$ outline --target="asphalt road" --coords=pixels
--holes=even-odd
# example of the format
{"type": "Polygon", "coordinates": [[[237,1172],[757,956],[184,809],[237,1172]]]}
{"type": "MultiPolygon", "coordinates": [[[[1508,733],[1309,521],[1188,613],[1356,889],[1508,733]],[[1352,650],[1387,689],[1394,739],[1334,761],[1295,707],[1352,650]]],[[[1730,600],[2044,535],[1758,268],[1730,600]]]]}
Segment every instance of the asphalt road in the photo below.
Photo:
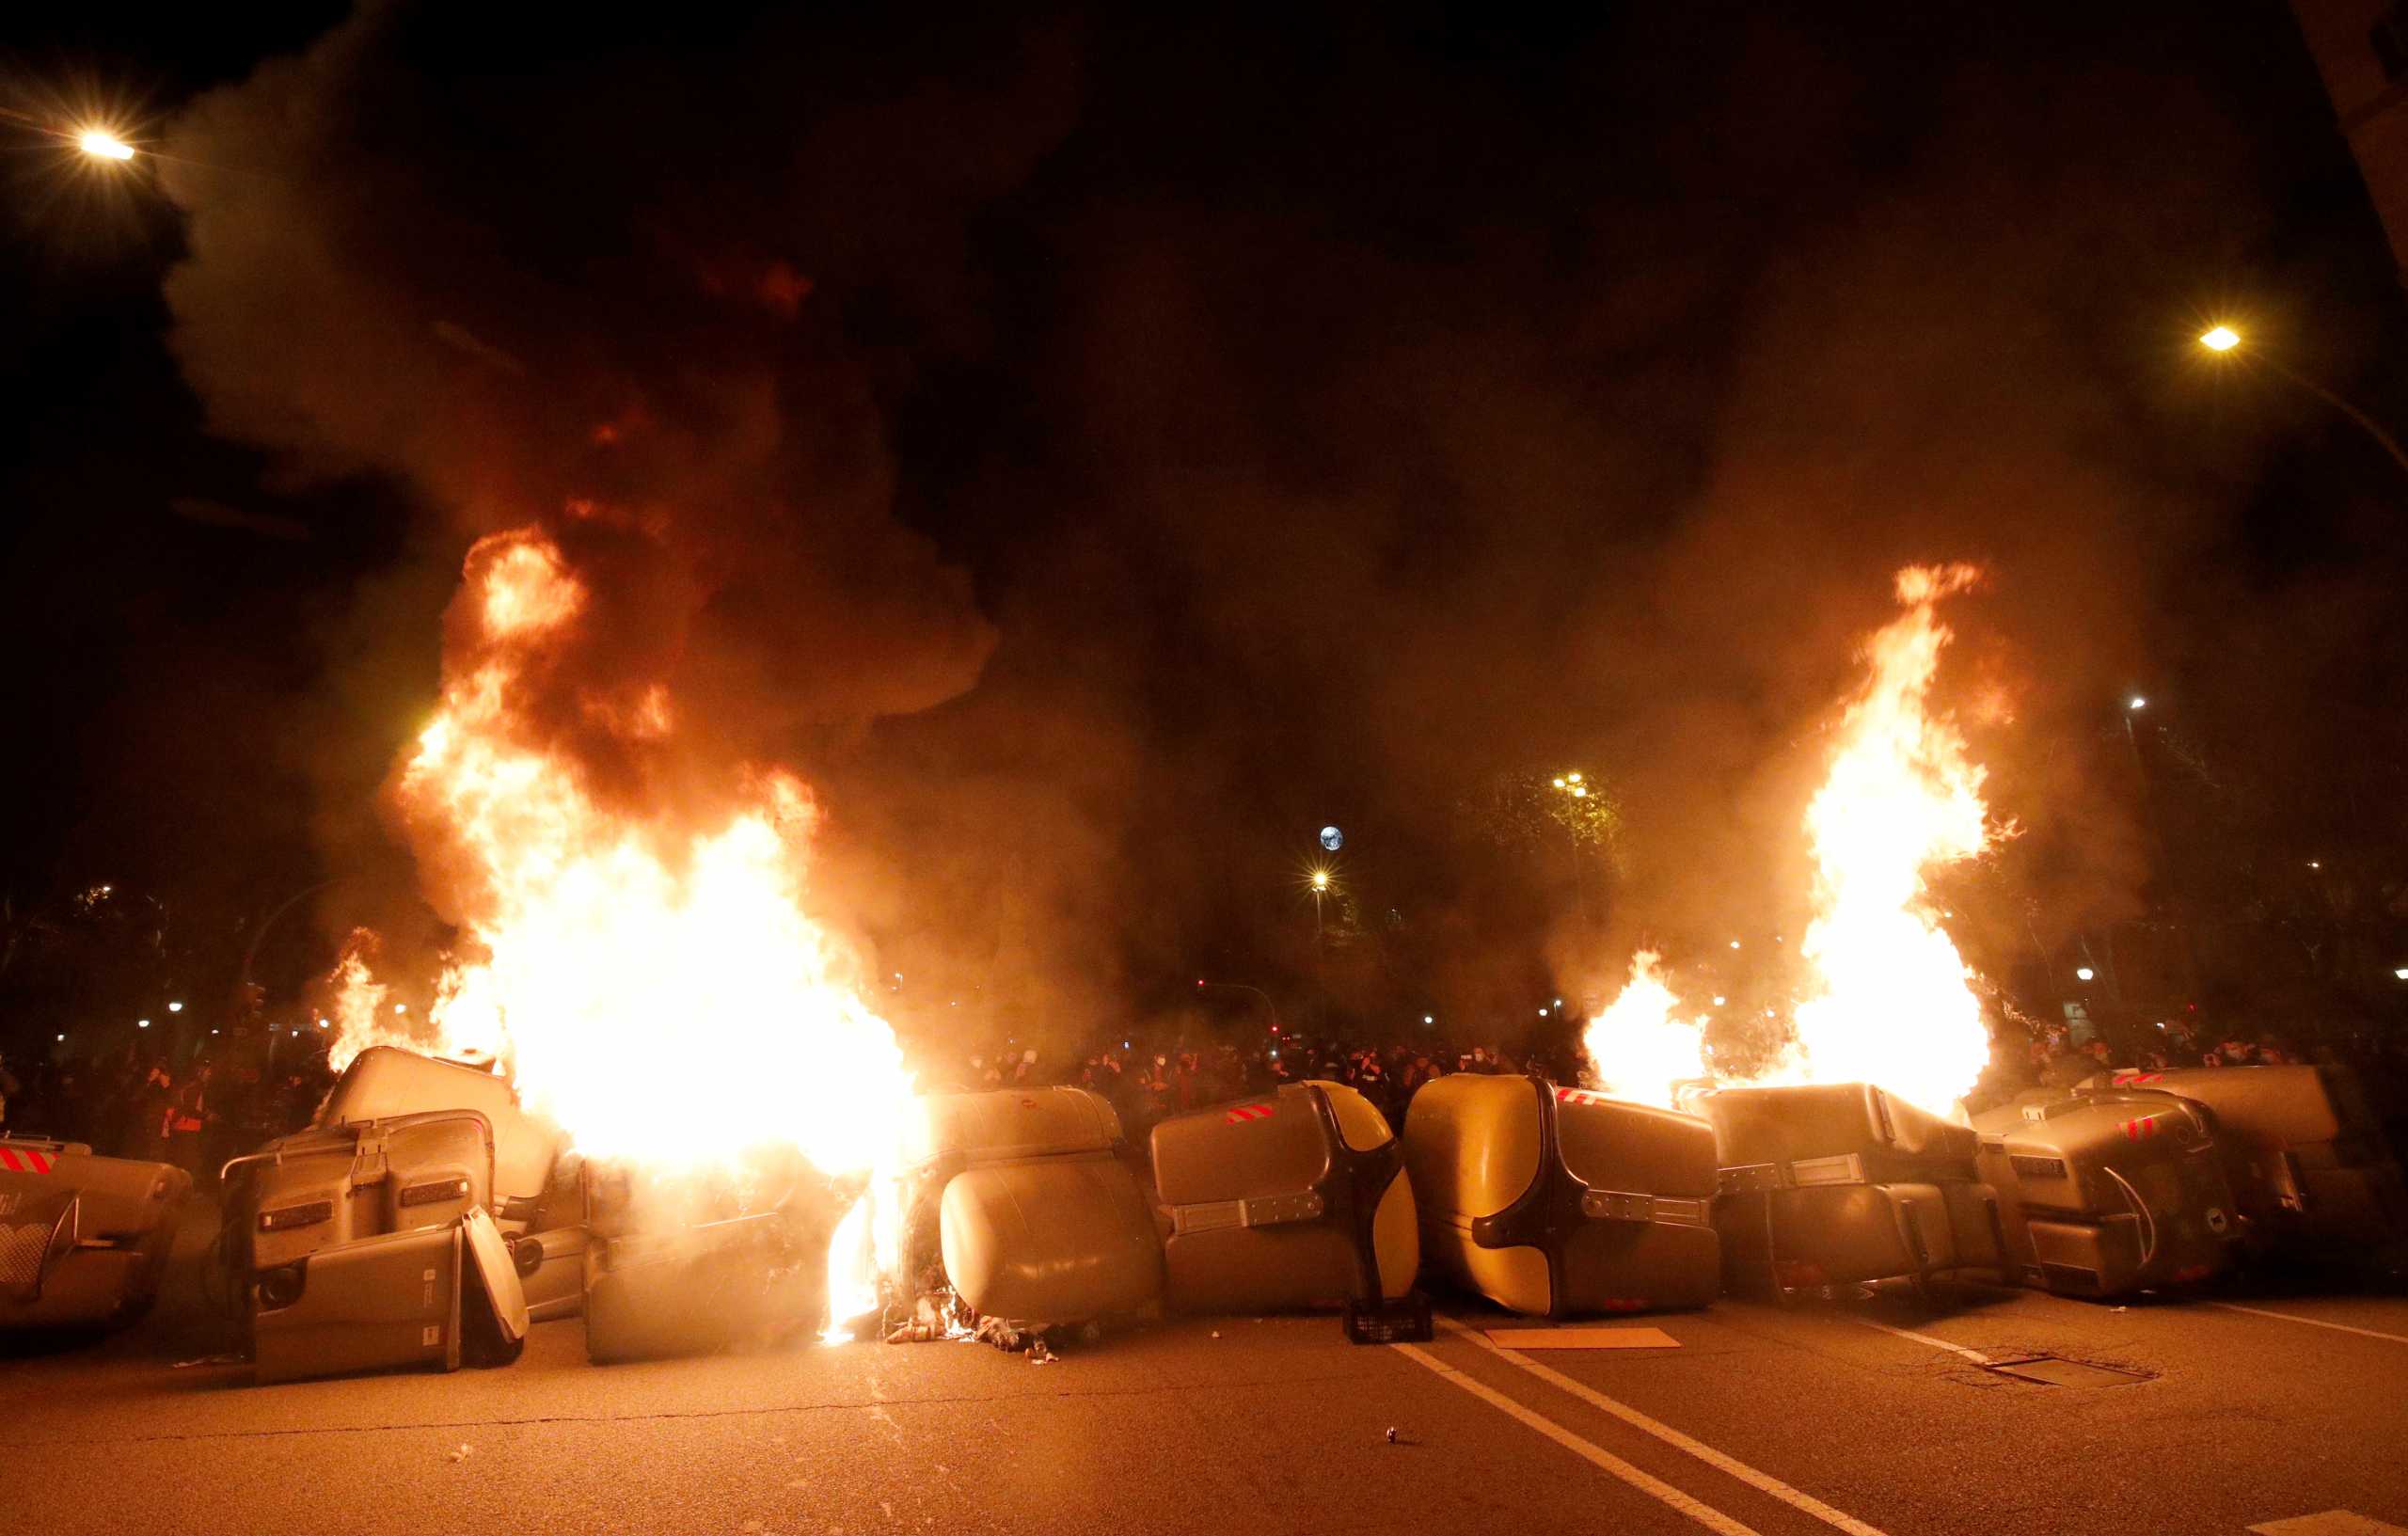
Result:
{"type": "Polygon", "coordinates": [[[576,1321],[539,1325],[515,1366],[255,1387],[242,1364],[185,1362],[224,1342],[200,1317],[187,1270],[149,1325],[94,1347],[0,1354],[0,1533],[582,1532],[847,1533],[947,1531],[1443,1536],[1452,1532],[2064,1533],[2130,1536],[2270,1529],[2276,1536],[2362,1536],[2408,1528],[2408,1296],[2296,1295],[2112,1307],[2002,1290],[1964,1288],[1936,1309],[1888,1295],[1790,1308],[1727,1301],[1705,1311],[1606,1324],[1662,1328],[1677,1347],[1607,1351],[1500,1351],[1483,1331],[1522,1322],[1458,1304],[1430,1346],[1350,1347],[1333,1317],[1175,1321],[1113,1334],[1038,1366],[977,1344],[817,1346],[603,1369],[586,1364],[576,1321]],[[2080,1385],[2042,1385],[1989,1369],[2036,1354],[2115,1371],[2080,1385]]]}

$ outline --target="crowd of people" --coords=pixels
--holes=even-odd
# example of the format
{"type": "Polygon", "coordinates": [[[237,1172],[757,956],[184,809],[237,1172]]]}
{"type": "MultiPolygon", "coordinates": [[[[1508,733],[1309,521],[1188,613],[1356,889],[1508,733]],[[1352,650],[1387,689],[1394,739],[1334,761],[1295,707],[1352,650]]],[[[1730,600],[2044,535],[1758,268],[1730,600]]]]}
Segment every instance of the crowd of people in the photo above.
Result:
{"type": "MultiPolygon", "coordinates": [[[[1308,1078],[1341,1082],[1362,1092],[1397,1126],[1421,1085],[1449,1073],[1540,1074],[1566,1085],[1579,1083],[1586,1064],[1576,1046],[1561,1059],[1430,1037],[1375,1042],[1316,1039],[1291,1034],[1250,1044],[1131,1041],[1079,1057],[1013,1043],[961,1057],[926,1076],[929,1087],[953,1091],[1072,1085],[1092,1089],[1113,1102],[1130,1137],[1139,1141],[1169,1116],[1308,1078]]],[[[332,1081],[322,1055],[304,1054],[269,1068],[237,1054],[180,1063],[130,1047],[105,1059],[0,1064],[0,1131],[87,1143],[103,1154],[168,1162],[206,1179],[229,1159],[305,1124],[332,1081]]],[[[2320,1032],[2307,1036],[2198,1029],[2184,1019],[2134,1031],[2139,1043],[2120,1047],[2095,1034],[2078,1041],[2064,1023],[2032,1021],[1995,1039],[1991,1065],[1972,1102],[1976,1110],[2035,1085],[2069,1087],[2100,1071],[2309,1063],[2350,1066],[2359,1073],[2374,1101],[2395,1116],[2408,1099],[2408,1032],[2320,1032]]]]}
{"type": "Polygon", "coordinates": [[[308,1055],[277,1064],[272,1072],[257,1061],[204,1056],[178,1064],[166,1055],[129,1048],[96,1062],[75,1059],[0,1066],[0,1131],[89,1145],[97,1153],[172,1164],[208,1180],[225,1162],[307,1122],[330,1082],[322,1056],[308,1055]]]}

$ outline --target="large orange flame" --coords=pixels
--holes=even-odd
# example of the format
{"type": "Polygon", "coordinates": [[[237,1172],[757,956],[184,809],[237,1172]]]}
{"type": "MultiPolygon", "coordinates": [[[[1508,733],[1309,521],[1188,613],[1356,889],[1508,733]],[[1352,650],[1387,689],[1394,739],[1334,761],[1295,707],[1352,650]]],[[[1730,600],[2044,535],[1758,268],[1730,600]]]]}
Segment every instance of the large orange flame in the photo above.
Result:
{"type": "MultiPolygon", "coordinates": [[[[587,1155],[666,1169],[729,1164],[750,1148],[791,1145],[830,1174],[863,1172],[884,1161],[909,1105],[911,1086],[893,1031],[849,987],[850,957],[805,910],[806,853],[818,814],[806,787],[782,768],[730,770],[733,809],[705,826],[604,801],[518,712],[522,680],[584,611],[588,598],[556,544],[531,529],[485,539],[469,554],[467,603],[477,632],[449,663],[439,709],[403,767],[398,795],[465,927],[458,954],[441,976],[430,1020],[434,1047],[447,1054],[490,1054],[507,1063],[527,1106],[556,1120],[587,1155]]],[[[676,729],[673,700],[656,683],[633,699],[585,702],[585,717],[627,741],[665,741],[676,729]]],[[[347,1016],[342,1052],[359,1048],[347,1016]]]]}
{"type": "MultiPolygon", "coordinates": [[[[1814,914],[1800,948],[1808,983],[1792,1014],[1790,1047],[1758,1082],[1872,1082],[1934,1113],[1951,1115],[1985,1068],[1989,1045],[1969,971],[1925,895],[1928,870],[1983,853],[1994,840],[1981,794],[1985,771],[1971,760],[1961,733],[1931,709],[1930,689],[1950,632],[1937,618],[1937,603],[1979,579],[1973,566],[1908,567],[1895,579],[1904,613],[1871,638],[1864,651],[1870,673],[1839,721],[1828,772],[1804,818],[1815,867],[1814,914]]],[[[1596,1077],[1613,1092],[1648,1102],[1670,1103],[1674,1080],[1696,1075],[1703,1025],[1677,1018],[1675,997],[1655,970],[1656,956],[1642,953],[1623,993],[1590,1024],[1583,1039],[1596,1077]]]]}
{"type": "Polygon", "coordinates": [[[1659,957],[1655,951],[1640,951],[1634,958],[1630,978],[1622,993],[1586,1026],[1583,1040],[1597,1088],[1616,1098],[1672,1108],[1675,1084],[1705,1076],[1703,1019],[1686,1020],[1675,1016],[1679,1004],[1657,970],[1659,957]]]}
{"type": "Polygon", "coordinates": [[[1968,969],[1925,896],[1926,870],[1980,855],[1992,842],[1981,792],[1986,772],[1970,759],[1962,734],[1930,708],[1929,690],[1950,632],[1936,617],[1937,603],[1979,578],[1973,566],[1910,567],[1897,576],[1897,595],[1908,610],[1874,636],[1866,650],[1872,677],[1846,712],[1830,772],[1805,819],[1816,865],[1815,912],[1800,947],[1816,983],[1794,1012],[1798,1053],[1809,1081],[1870,1081],[1934,1113],[1949,1115],[1976,1081],[1988,1056],[1988,1036],[1968,969]]]}

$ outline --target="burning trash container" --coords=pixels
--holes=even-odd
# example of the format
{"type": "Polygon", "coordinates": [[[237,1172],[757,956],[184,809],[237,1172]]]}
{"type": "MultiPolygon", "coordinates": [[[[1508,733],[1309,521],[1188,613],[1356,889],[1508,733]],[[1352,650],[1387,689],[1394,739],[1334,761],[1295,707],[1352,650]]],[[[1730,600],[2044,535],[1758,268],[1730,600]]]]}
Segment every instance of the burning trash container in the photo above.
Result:
{"type": "Polygon", "coordinates": [[[1538,1079],[1468,1074],[1437,1078],[1415,1094],[1402,1137],[1426,1257],[1434,1271],[1512,1310],[1548,1317],[1702,1306],[1719,1291],[1719,1243],[1710,1215],[1716,1175],[1714,1132],[1692,1116],[1630,1103],[1538,1079]]]}
{"type": "Polygon", "coordinates": [[[2360,1256],[2408,1243],[2408,1189],[2380,1125],[2351,1071],[2332,1066],[2298,1065],[2115,1071],[2085,1079],[2084,1089],[2150,1089],[2192,1099],[2212,1111],[2229,1180],[2253,1241],[2272,1247],[2360,1256]]]}
{"type": "Polygon", "coordinates": [[[2195,1101],[2147,1089],[2071,1090],[2040,1087],[1975,1117],[1981,1176],[1998,1192],[2012,1271],[2027,1285],[2067,1295],[2112,1298],[2156,1287],[2204,1280],[2225,1269],[2242,1227],[2216,1139],[2214,1116],[2195,1101]]]}
{"type": "Polygon", "coordinates": [[[1977,1177],[1978,1136],[1866,1084],[1722,1088],[1689,1100],[1710,1124],[1721,1167],[1715,1211],[1730,1289],[1775,1294],[1889,1278],[1909,1278],[1921,1287],[1944,1272],[2002,1267],[2006,1247],[1997,1194],[1977,1177]]]}
{"type": "Polygon", "coordinates": [[[1162,1245],[1116,1112],[1102,1096],[1078,1087],[926,1096],[906,1159],[899,1275],[911,1290],[912,1329],[990,1319],[1015,1333],[1136,1313],[1159,1304],[1163,1284],[1162,1245]],[[955,1315],[939,1319],[925,1317],[931,1306],[955,1315]],[[948,1289],[960,1306],[951,1309],[942,1297],[948,1289]]]}
{"type": "Polygon", "coordinates": [[[826,1321],[829,1248],[839,1219],[860,1191],[829,1180],[790,1148],[764,1148],[737,1167],[666,1174],[586,1163],[584,1174],[588,1218],[583,1313],[588,1359],[603,1363],[701,1354],[816,1331],[826,1321]]]}
{"type": "Polygon", "coordinates": [[[1427,1305],[1412,1294],[1420,1259],[1418,1219],[1401,1146],[1380,1111],[1358,1091],[1336,1082],[1308,1081],[1165,1120],[1151,1137],[1157,1189],[1173,1228],[1165,1245],[1166,1304],[1188,1312],[1261,1312],[1342,1304],[1352,1336],[1378,1322],[1380,1335],[1428,1337],[1427,1305]]]}
{"type": "Polygon", "coordinates": [[[155,1299],[174,1236],[177,1212],[193,1186],[188,1173],[166,1164],[94,1156],[86,1144],[0,1135],[0,1329],[123,1326],[146,1315],[155,1299]]]}

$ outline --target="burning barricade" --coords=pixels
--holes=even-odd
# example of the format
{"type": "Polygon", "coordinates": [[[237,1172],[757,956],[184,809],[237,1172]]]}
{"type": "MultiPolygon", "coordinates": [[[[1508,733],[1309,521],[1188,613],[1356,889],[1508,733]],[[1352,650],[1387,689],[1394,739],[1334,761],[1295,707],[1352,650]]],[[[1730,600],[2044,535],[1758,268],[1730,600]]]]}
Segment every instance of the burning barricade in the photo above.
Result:
{"type": "Polygon", "coordinates": [[[1423,1247],[1434,1271],[1512,1310],[1549,1317],[1702,1306],[1719,1291],[1719,1243],[1710,1214],[1716,1185],[1715,1133],[1702,1121],[1687,1115],[1551,1085],[1536,1077],[1462,1075],[1434,1080],[1415,1095],[1402,1138],[1420,1216],[1423,1247]]]}
{"type": "Polygon", "coordinates": [[[1428,1303],[1413,1291],[1421,1256],[1415,1194],[1398,1139],[1378,1109],[1360,1093],[1339,1083],[1308,1081],[1165,1120],[1151,1133],[1156,1186],[1171,1227],[1164,1249],[1168,1306],[1185,1312],[1260,1312],[1340,1305],[1349,1337],[1363,1342],[1430,1337],[1428,1303]]]}
{"type": "Polygon", "coordinates": [[[145,1316],[155,1300],[174,1235],[177,1211],[192,1188],[190,1175],[166,1164],[95,1156],[87,1144],[0,1135],[0,1329],[102,1328],[126,1325],[145,1316]]]}
{"type": "Polygon", "coordinates": [[[2041,1087],[1975,1117],[1981,1172],[2000,1196],[2011,1274],[2028,1285],[2067,1295],[2112,1298],[2156,1287],[2202,1281],[2224,1270],[2242,1230],[2218,1144],[2215,1116],[2197,1102],[2148,1089],[2066,1090],[2041,1087]]]}

